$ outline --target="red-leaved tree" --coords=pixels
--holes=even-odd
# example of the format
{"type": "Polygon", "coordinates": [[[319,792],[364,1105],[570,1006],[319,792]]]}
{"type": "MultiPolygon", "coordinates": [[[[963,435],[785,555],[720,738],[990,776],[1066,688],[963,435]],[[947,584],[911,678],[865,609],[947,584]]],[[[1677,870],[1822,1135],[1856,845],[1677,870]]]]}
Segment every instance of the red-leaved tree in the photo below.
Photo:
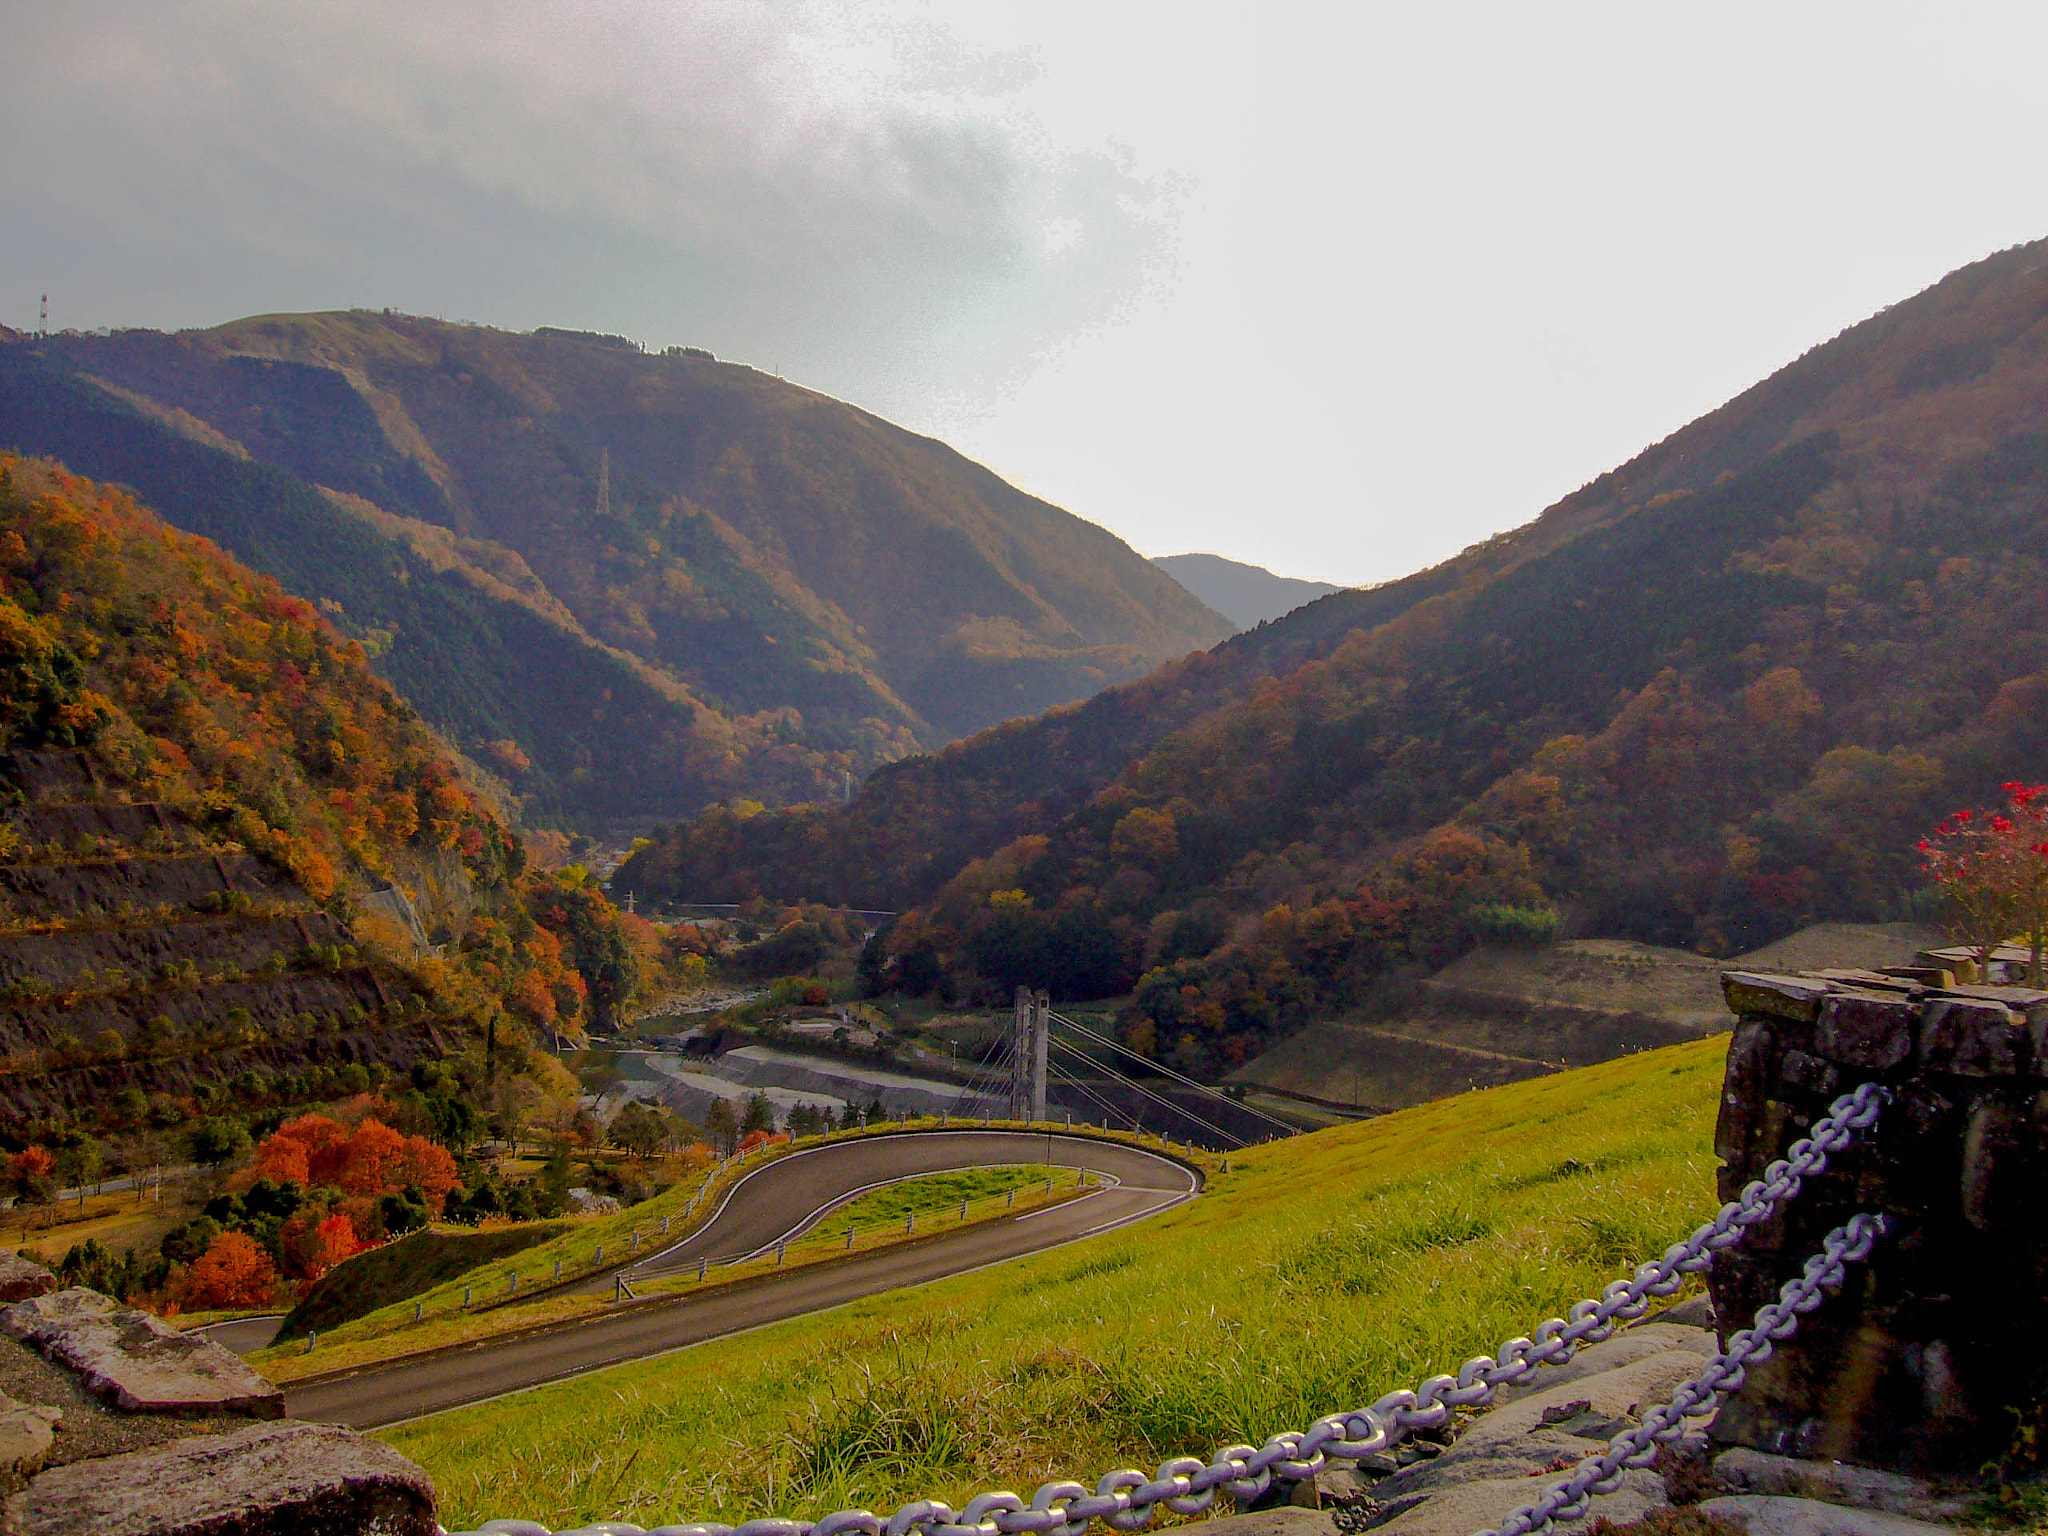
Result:
{"type": "Polygon", "coordinates": [[[453,1159],[444,1149],[418,1136],[405,1136],[371,1117],[363,1120],[351,1130],[324,1115],[306,1113],[287,1122],[261,1144],[247,1176],[251,1180],[262,1175],[307,1187],[326,1186],[354,1195],[378,1196],[416,1187],[424,1194],[429,1211],[438,1214],[447,1195],[460,1181],[453,1159]]]}
{"type": "Polygon", "coordinates": [[[2003,785],[2008,801],[2007,810],[1981,815],[1967,809],[1954,812],[1937,827],[1932,837],[1918,842],[1923,870],[1938,883],[1949,906],[1953,930],[1963,942],[1976,949],[1980,964],[1988,963],[1998,945],[2019,936],[2031,945],[2029,982],[2041,985],[2044,944],[2048,944],[2048,785],[2029,785],[2016,781],[2003,785]]]}
{"type": "Polygon", "coordinates": [[[278,1285],[278,1273],[270,1256],[250,1235],[231,1230],[218,1233],[207,1249],[173,1285],[176,1300],[184,1307],[203,1310],[250,1307],[271,1304],[278,1285]]]}

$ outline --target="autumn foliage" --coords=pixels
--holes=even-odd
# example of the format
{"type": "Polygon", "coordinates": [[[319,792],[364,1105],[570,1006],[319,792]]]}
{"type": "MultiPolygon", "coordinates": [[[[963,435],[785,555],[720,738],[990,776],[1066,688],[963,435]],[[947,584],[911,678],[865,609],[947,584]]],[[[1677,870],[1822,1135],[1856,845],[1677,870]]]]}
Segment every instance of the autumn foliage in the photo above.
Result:
{"type": "Polygon", "coordinates": [[[390,878],[420,852],[456,855],[486,885],[502,880],[515,854],[511,836],[459,783],[440,746],[370,669],[362,645],[344,639],[310,605],[234,564],[207,541],[176,532],[120,492],[44,464],[0,454],[0,743],[93,745],[109,766],[147,791],[290,867],[317,900],[330,895],[348,864],[390,878]]]}
{"type": "Polygon", "coordinates": [[[352,1196],[381,1196],[415,1188],[425,1195],[430,1213],[439,1214],[448,1194],[461,1182],[453,1159],[446,1150],[423,1138],[403,1135],[374,1118],[365,1118],[351,1130],[322,1114],[305,1114],[287,1122],[263,1141],[240,1182],[246,1184],[262,1177],[307,1187],[330,1187],[352,1196]]]}
{"type": "Polygon", "coordinates": [[[249,1235],[233,1230],[218,1233],[206,1251],[173,1282],[171,1300],[184,1310],[213,1310],[265,1306],[275,1301],[279,1285],[278,1271],[269,1254],[249,1235]]]}

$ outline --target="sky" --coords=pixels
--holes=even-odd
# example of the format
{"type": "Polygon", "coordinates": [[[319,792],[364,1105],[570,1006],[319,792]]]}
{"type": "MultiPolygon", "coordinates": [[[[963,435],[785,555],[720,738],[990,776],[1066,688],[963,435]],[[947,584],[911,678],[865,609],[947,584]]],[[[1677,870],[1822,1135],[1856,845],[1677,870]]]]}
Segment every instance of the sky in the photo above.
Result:
{"type": "Polygon", "coordinates": [[[122,2],[0,3],[0,52],[13,63],[0,102],[0,322],[28,329],[47,290],[52,328],[201,326],[262,312],[382,306],[521,329],[550,324],[708,348],[928,432],[1153,555],[1206,549],[1310,579],[1362,584],[1404,575],[1511,526],[1857,321],[1993,250],[2048,235],[2047,100],[2037,86],[2048,12],[2043,6],[1442,4],[840,0],[499,0],[122,2]]]}

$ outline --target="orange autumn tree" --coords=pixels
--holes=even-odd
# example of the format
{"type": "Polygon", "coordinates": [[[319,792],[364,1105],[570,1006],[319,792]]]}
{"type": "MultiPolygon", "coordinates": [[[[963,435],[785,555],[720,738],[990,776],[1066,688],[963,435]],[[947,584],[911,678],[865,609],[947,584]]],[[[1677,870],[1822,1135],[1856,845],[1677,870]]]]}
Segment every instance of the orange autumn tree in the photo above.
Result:
{"type": "Polygon", "coordinates": [[[430,1212],[438,1216],[447,1196],[460,1183],[455,1164],[446,1150],[420,1137],[403,1135],[374,1118],[365,1118],[351,1131],[333,1119],[316,1113],[294,1117],[262,1142],[245,1177],[250,1182],[262,1177],[309,1187],[327,1186],[350,1195],[374,1197],[399,1193],[410,1186],[420,1189],[430,1212]]]}
{"type": "Polygon", "coordinates": [[[346,1211],[334,1211],[312,1222],[298,1216],[286,1224],[280,1239],[294,1273],[301,1275],[308,1281],[317,1281],[336,1265],[368,1247],[358,1236],[355,1225],[346,1211]]]}
{"type": "Polygon", "coordinates": [[[182,1307],[201,1310],[227,1309],[269,1305],[275,1297],[280,1277],[269,1254],[248,1234],[231,1230],[217,1234],[207,1249],[174,1284],[174,1300],[182,1307]]]}

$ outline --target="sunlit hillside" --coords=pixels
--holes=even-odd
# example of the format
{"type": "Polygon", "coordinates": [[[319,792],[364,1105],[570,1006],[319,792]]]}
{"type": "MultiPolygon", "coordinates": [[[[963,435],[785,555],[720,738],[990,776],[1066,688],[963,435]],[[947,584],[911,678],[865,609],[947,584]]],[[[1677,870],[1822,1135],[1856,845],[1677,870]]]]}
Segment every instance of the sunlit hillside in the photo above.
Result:
{"type": "Polygon", "coordinates": [[[1710,1135],[1725,1046],[1712,1040],[1477,1094],[1236,1154],[1198,1200],[1142,1225],[1025,1260],[387,1430],[383,1435],[432,1473],[451,1526],[519,1516],[560,1528],[602,1518],[660,1521],[818,1515],[850,1505],[885,1510],[919,1495],[962,1503],[973,1492],[1075,1476],[1092,1485],[1105,1471],[1304,1427],[1319,1414],[1361,1406],[1526,1331],[1684,1236],[1715,1204],[1710,1135]]]}

